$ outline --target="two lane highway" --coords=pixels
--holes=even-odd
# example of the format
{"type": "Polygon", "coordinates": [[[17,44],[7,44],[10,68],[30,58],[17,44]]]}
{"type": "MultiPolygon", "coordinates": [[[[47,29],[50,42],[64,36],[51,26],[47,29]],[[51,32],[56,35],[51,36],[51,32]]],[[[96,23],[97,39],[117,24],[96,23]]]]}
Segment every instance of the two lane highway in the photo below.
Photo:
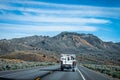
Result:
{"type": "Polygon", "coordinates": [[[77,70],[75,71],[77,72],[73,72],[70,70],[66,70],[62,71],[59,69],[60,67],[58,64],[57,66],[53,66],[44,68],[39,69],[41,68],[27,70],[23,71],[24,70],[20,71],[13,71],[8,73],[2,72],[0,72],[0,80],[6,79],[10,80],[8,79],[17,80],[35,80],[36,78],[40,80],[114,80],[112,79],[111,79],[104,75],[98,72],[92,71],[94,70],[91,70],[82,66],[78,66],[77,70]]]}

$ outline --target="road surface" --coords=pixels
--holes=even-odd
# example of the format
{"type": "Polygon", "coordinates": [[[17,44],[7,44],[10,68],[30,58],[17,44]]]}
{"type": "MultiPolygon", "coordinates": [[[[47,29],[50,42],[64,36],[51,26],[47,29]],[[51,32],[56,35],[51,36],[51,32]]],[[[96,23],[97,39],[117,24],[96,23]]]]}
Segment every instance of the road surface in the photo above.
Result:
{"type": "Polygon", "coordinates": [[[26,70],[12,71],[4,72],[0,72],[0,80],[6,79],[7,80],[114,80],[112,79],[111,79],[104,75],[98,72],[96,72],[92,70],[86,68],[82,66],[77,66],[77,68],[76,72],[72,72],[71,70],[66,70],[62,71],[61,72],[60,67],[59,65],[55,65],[57,66],[53,66],[44,68],[39,68],[26,70]]]}

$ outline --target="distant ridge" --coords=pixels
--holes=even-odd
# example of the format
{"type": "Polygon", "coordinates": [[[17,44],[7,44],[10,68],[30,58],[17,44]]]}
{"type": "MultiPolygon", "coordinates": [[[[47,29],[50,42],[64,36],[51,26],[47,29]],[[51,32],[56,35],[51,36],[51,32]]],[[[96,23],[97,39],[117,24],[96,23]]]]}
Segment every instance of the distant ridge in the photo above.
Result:
{"type": "Polygon", "coordinates": [[[100,39],[92,34],[80,34],[73,32],[61,32],[61,33],[53,37],[45,36],[36,36],[38,35],[26,37],[20,38],[16,38],[9,40],[0,40],[0,55],[3,55],[8,54],[12,52],[19,51],[35,51],[42,52],[40,51],[47,53],[45,52],[55,53],[55,54],[68,53],[80,54],[89,55],[96,55],[100,58],[106,57],[104,58],[109,59],[113,59],[113,57],[116,58],[117,61],[119,61],[120,53],[120,42],[118,43],[109,42],[105,42],[100,39]]]}

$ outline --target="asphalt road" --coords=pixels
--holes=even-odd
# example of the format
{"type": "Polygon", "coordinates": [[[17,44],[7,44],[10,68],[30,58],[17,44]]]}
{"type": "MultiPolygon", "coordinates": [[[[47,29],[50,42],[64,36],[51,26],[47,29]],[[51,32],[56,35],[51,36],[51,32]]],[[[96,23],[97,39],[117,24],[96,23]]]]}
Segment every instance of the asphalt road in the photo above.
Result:
{"type": "Polygon", "coordinates": [[[112,79],[111,79],[104,75],[98,72],[96,72],[94,71],[81,66],[78,66],[78,68],[76,72],[72,72],[71,70],[59,71],[57,71],[42,78],[41,80],[114,80],[112,79]]]}
{"type": "Polygon", "coordinates": [[[58,65],[54,66],[44,68],[40,68],[25,70],[14,71],[4,72],[0,72],[0,80],[6,79],[7,80],[11,80],[9,79],[14,80],[114,80],[112,79],[111,79],[104,75],[98,72],[96,72],[94,71],[81,66],[78,66],[76,72],[72,72],[71,70],[67,70],[61,71],[59,68],[61,67],[58,65]]]}
{"type": "Polygon", "coordinates": [[[49,74],[54,71],[57,70],[59,70],[57,69],[61,66],[57,65],[56,66],[52,66],[43,68],[39,68],[31,69],[24,70],[10,71],[4,71],[0,72],[0,80],[35,80],[37,78],[43,77],[47,75],[48,74],[49,74]]]}

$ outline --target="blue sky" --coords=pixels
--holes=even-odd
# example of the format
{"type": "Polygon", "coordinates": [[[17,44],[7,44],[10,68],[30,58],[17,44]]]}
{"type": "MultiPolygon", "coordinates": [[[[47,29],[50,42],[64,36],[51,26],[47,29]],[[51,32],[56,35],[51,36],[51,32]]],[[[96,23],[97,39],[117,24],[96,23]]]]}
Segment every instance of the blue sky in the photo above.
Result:
{"type": "Polygon", "coordinates": [[[87,33],[93,34],[97,36],[104,41],[107,41],[120,42],[120,36],[119,38],[120,32],[120,0],[0,0],[0,39],[4,39],[5,38],[7,39],[16,38],[28,36],[37,35],[43,35],[53,36],[63,31],[75,32],[80,33],[84,33],[89,34],[87,33]]]}

